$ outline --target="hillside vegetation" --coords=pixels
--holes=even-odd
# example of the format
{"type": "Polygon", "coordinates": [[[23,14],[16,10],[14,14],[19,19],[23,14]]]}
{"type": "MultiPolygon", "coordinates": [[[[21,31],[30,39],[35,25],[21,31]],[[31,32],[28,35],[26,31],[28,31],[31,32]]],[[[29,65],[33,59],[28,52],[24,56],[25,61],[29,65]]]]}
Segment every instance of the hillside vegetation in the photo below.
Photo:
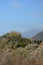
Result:
{"type": "Polygon", "coordinates": [[[0,36],[0,65],[43,65],[43,42],[40,40],[34,40],[26,38],[23,38],[21,34],[22,33],[16,32],[12,32],[8,33],[2,36],[0,36]]]}

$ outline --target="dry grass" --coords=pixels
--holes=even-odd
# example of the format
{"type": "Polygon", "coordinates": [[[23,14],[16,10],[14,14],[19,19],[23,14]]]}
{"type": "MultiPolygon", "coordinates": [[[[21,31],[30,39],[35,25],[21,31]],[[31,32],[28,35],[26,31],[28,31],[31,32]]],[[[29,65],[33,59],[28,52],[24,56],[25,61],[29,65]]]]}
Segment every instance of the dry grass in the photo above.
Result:
{"type": "Polygon", "coordinates": [[[41,45],[35,50],[29,53],[29,49],[28,51],[27,48],[19,48],[15,50],[13,50],[6,48],[1,52],[0,53],[0,65],[43,65],[43,48],[42,44],[43,46],[42,42],[41,45]]]}

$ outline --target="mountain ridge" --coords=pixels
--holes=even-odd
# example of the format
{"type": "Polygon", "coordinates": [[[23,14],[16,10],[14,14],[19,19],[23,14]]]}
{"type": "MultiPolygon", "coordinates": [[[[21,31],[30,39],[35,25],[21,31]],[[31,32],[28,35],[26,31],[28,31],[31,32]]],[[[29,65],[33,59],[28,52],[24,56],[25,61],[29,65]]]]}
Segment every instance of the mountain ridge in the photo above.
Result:
{"type": "Polygon", "coordinates": [[[23,37],[27,38],[31,38],[32,37],[38,33],[42,31],[43,30],[37,29],[33,29],[28,31],[27,31],[23,33],[23,37]]]}
{"type": "Polygon", "coordinates": [[[38,33],[32,37],[30,38],[37,40],[42,40],[43,42],[43,31],[42,31],[38,33]]]}

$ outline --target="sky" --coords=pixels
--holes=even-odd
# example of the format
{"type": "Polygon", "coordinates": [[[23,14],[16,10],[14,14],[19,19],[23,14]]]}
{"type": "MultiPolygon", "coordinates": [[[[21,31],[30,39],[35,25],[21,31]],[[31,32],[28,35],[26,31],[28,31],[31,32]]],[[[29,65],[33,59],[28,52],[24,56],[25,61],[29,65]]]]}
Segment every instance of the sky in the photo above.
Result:
{"type": "Polygon", "coordinates": [[[43,0],[0,0],[0,34],[3,34],[7,32],[14,31],[18,31],[23,32],[34,29],[42,29],[43,31],[43,0]]]}

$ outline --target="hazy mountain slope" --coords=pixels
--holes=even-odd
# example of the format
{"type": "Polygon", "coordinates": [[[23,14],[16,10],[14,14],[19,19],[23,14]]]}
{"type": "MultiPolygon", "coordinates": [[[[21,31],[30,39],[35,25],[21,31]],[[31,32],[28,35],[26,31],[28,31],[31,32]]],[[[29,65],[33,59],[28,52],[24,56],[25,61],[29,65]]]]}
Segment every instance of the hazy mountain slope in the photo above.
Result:
{"type": "Polygon", "coordinates": [[[32,37],[32,39],[41,40],[43,41],[43,31],[41,31],[41,32],[32,37]]]}
{"type": "Polygon", "coordinates": [[[38,29],[33,29],[31,30],[30,30],[26,32],[23,33],[23,37],[28,38],[30,38],[42,30],[38,29]]]}

